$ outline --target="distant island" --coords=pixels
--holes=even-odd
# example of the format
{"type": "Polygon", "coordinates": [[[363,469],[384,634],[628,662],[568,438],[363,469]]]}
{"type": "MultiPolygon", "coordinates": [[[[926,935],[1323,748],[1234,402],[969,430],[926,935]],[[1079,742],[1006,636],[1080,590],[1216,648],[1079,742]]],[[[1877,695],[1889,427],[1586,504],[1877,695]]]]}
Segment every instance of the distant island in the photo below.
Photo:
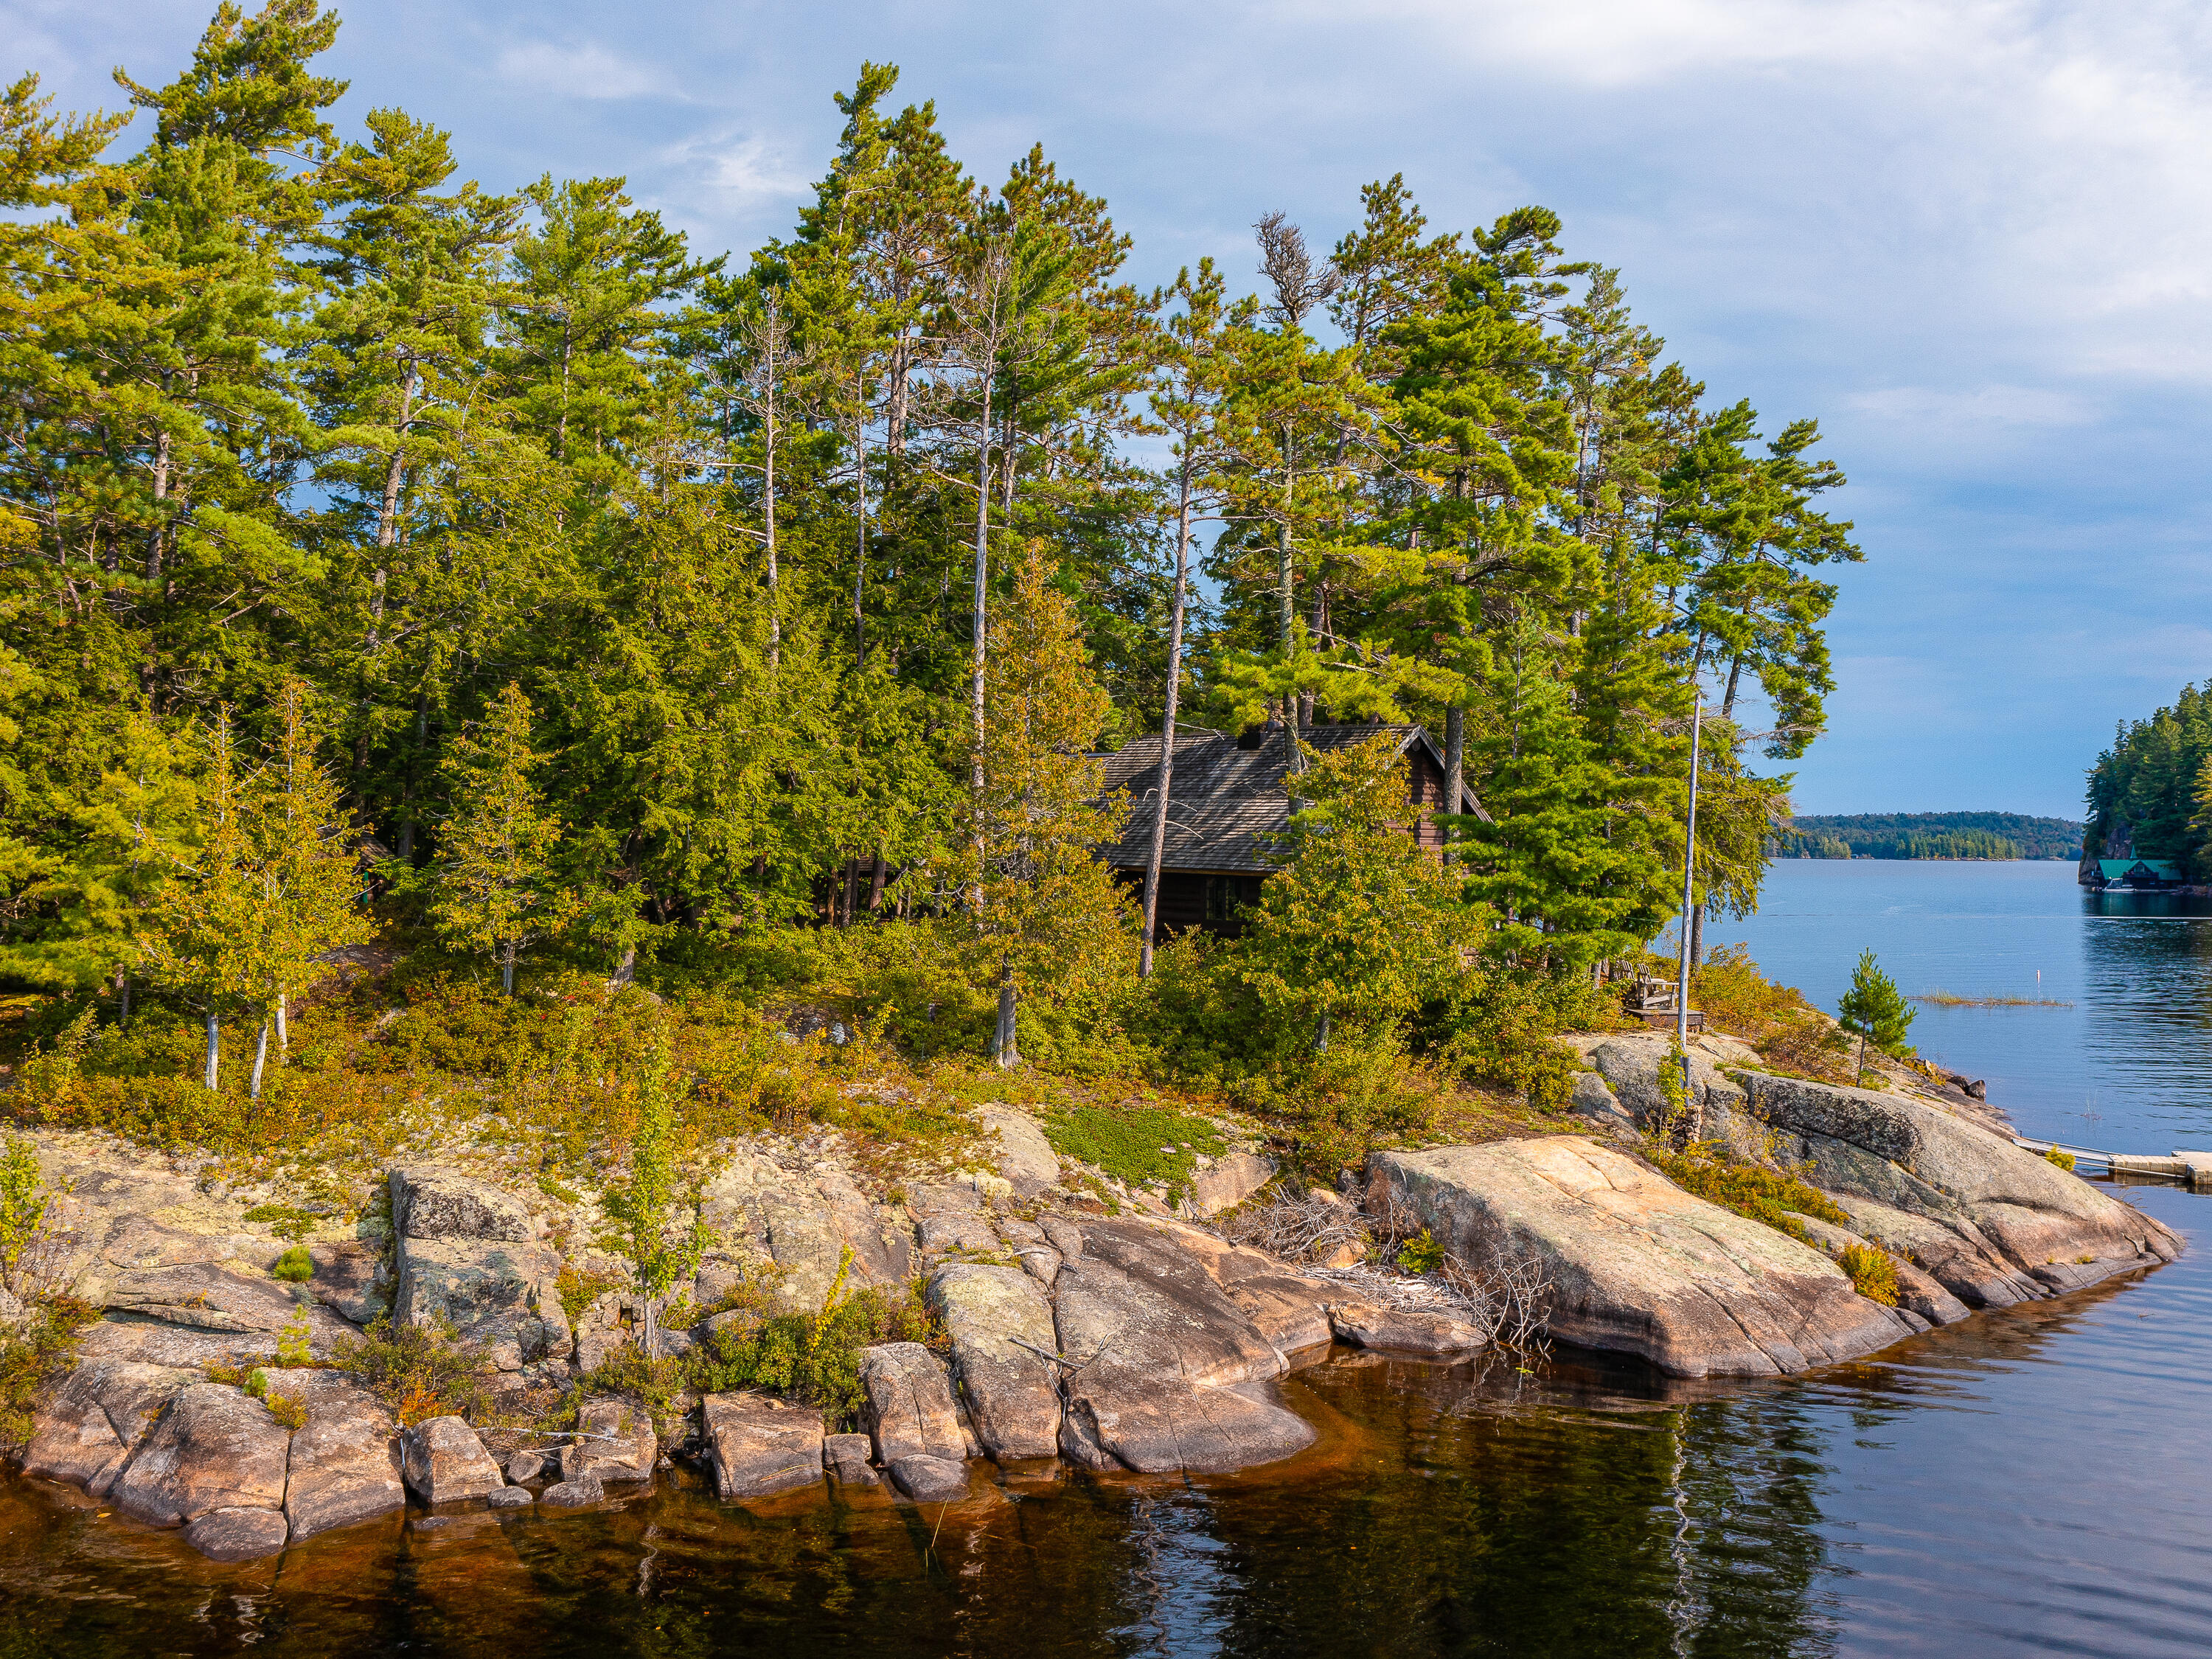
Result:
{"type": "Polygon", "coordinates": [[[1798,816],[1774,837],[1773,854],[1779,858],[1935,860],[2080,860],[2082,851],[2084,825],[2075,821],[2002,812],[1798,816]]]}

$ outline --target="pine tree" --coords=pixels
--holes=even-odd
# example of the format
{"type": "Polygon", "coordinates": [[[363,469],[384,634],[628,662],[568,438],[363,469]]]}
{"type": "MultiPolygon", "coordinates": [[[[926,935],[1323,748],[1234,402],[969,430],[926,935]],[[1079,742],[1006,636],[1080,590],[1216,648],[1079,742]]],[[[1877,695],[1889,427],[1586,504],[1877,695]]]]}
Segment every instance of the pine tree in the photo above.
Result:
{"type": "Polygon", "coordinates": [[[1878,966],[1874,951],[1870,948],[1861,952],[1850,988],[1838,1006],[1842,1028],[1862,1036],[1858,1070],[1863,1075],[1865,1046],[1869,1040],[1883,1053],[1901,1058],[1912,1053],[1904,1042],[1915,1014],[1890,977],[1878,966]]]}
{"type": "Polygon", "coordinates": [[[492,703],[477,731],[462,734],[450,752],[444,771],[456,811],[444,829],[434,867],[431,916],[442,936],[454,947],[490,954],[500,966],[503,990],[514,994],[516,960],[524,951],[561,931],[580,906],[553,866],[550,855],[562,839],[561,824],[544,806],[530,775],[542,757],[531,749],[533,710],[529,699],[511,682],[492,703]]]}

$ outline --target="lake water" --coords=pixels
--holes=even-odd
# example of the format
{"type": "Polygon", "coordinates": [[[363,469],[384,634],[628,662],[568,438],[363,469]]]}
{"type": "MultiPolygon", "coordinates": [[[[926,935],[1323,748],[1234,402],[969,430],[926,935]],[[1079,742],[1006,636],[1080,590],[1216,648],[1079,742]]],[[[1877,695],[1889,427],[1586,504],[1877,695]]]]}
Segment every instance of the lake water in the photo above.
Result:
{"type": "MultiPolygon", "coordinates": [[[[872,1494],[751,1513],[720,1506],[688,1478],[607,1510],[552,1519],[404,1520],[312,1540],[272,1563],[225,1568],[202,1562],[172,1536],[121,1528],[80,1502],[0,1480],[0,1655],[796,1655],[1585,1656],[2188,1654],[2212,1653],[2212,1510],[2201,1495],[2212,1443],[2212,1256],[2195,1248],[2172,1268],[2053,1303],[1981,1316],[1852,1366],[1753,1387],[1670,1386],[1637,1367],[1568,1356],[1538,1372],[1342,1358],[1290,1378],[1285,1393],[1322,1435],[1300,1459],[1237,1477],[1189,1481],[1009,1474],[969,1506],[915,1510],[872,1494]]],[[[2072,1009],[1929,1010],[1914,1029],[1923,1049],[1982,1077],[2026,1129],[2130,1151],[2212,1144],[2205,1026],[2212,921],[2080,895],[2066,866],[1851,863],[1779,866],[1761,916],[1716,929],[1832,1007],[1861,946],[1872,945],[1905,989],[2032,995],[2035,975],[2072,1009]]],[[[2194,1238],[2212,1200],[2145,1187],[2128,1195],[2194,1238]]]]}

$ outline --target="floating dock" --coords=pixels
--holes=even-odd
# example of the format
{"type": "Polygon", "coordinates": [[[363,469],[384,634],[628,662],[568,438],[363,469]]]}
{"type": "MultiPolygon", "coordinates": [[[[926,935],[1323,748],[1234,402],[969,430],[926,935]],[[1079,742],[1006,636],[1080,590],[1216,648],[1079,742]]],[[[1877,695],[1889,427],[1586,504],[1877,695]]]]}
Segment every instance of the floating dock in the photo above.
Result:
{"type": "Polygon", "coordinates": [[[2073,1158],[2077,1167],[2085,1164],[2101,1167],[2110,1175],[2177,1181],[2197,1188],[2212,1188],[2212,1151],[2175,1150],[2170,1156],[2118,1153],[2014,1136],[2014,1145],[2045,1156],[2053,1150],[2073,1158]]]}

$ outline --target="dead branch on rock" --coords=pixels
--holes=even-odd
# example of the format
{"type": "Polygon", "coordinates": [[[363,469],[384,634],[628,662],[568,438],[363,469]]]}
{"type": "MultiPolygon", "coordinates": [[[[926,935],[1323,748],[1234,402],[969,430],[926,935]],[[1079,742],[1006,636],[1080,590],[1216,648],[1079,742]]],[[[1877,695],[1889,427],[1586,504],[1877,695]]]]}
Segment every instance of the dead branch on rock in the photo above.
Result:
{"type": "Polygon", "coordinates": [[[1249,1204],[1226,1219],[1223,1231],[1232,1242],[1260,1249],[1284,1261],[1304,1264],[1326,1259],[1348,1245],[1366,1249],[1372,1241],[1362,1214],[1334,1195],[1317,1191],[1297,1194],[1278,1188],[1260,1201],[1249,1204]]]}

